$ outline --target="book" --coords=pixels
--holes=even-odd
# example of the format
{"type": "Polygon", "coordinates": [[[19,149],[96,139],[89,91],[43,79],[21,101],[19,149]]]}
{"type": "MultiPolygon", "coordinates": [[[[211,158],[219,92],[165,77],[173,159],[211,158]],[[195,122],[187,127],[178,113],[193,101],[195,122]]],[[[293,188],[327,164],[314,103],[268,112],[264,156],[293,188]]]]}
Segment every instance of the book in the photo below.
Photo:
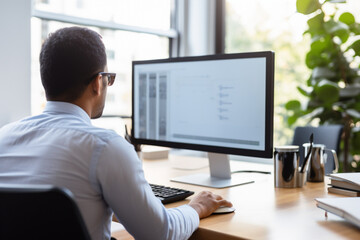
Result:
{"type": "Polygon", "coordinates": [[[334,174],[330,174],[331,185],[335,187],[348,189],[351,190],[360,191],[360,173],[338,173],[334,174]]]}
{"type": "Polygon", "coordinates": [[[152,160],[155,159],[161,159],[168,158],[169,152],[169,148],[164,147],[150,146],[143,146],[142,150],[141,151],[141,157],[144,159],[152,160]]]}
{"type": "Polygon", "coordinates": [[[336,215],[345,219],[360,228],[360,198],[358,197],[342,197],[338,198],[316,198],[317,206],[318,207],[326,211],[336,215]]]}
{"type": "Polygon", "coordinates": [[[336,187],[332,186],[331,186],[329,187],[328,188],[328,192],[338,194],[344,195],[352,197],[359,197],[360,195],[360,191],[351,190],[343,188],[336,187]]]}

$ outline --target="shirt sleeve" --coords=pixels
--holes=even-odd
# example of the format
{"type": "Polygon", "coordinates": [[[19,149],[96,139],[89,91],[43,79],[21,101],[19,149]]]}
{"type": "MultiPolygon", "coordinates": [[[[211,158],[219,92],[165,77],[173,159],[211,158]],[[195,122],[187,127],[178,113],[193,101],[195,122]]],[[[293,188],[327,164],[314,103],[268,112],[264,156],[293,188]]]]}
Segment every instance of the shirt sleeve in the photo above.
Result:
{"type": "Polygon", "coordinates": [[[184,205],[176,208],[166,209],[161,202],[154,195],[148,183],[145,179],[141,161],[134,150],[132,145],[119,136],[111,139],[105,147],[103,152],[99,159],[96,172],[104,199],[109,206],[114,212],[117,218],[130,234],[136,239],[188,239],[199,225],[199,217],[196,211],[188,205],[184,205]]]}

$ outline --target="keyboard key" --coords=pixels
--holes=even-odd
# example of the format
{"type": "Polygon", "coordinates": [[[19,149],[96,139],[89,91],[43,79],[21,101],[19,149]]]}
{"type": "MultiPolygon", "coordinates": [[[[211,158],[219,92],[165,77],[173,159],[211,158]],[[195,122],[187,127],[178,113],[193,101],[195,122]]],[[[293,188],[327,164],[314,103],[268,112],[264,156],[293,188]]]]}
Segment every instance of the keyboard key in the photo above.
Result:
{"type": "Polygon", "coordinates": [[[150,184],[151,187],[154,194],[163,204],[170,203],[183,200],[184,199],[194,194],[194,192],[183,189],[167,187],[165,186],[153,184],[150,184]]]}

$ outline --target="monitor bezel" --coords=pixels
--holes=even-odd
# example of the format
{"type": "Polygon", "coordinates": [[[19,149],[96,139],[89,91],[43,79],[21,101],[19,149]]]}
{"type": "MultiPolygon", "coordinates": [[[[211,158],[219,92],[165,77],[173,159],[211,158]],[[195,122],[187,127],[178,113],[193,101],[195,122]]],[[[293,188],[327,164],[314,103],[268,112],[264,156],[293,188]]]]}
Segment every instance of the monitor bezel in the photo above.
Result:
{"type": "Polygon", "coordinates": [[[132,118],[131,141],[135,144],[140,144],[160,146],[174,148],[185,149],[209,152],[238,155],[253,157],[268,158],[272,158],[273,154],[273,122],[274,100],[274,68],[275,54],[271,51],[264,51],[262,52],[251,52],[227,54],[206,55],[200,56],[182,57],[162,59],[134,61],[132,63],[132,118]],[[265,116],[265,150],[254,150],[241,148],[219,147],[208,145],[187,143],[146,139],[134,137],[134,123],[135,119],[134,98],[134,82],[135,80],[134,75],[135,65],[180,62],[202,61],[213,60],[239,59],[242,58],[266,58],[266,88],[265,107],[266,111],[265,116]]]}

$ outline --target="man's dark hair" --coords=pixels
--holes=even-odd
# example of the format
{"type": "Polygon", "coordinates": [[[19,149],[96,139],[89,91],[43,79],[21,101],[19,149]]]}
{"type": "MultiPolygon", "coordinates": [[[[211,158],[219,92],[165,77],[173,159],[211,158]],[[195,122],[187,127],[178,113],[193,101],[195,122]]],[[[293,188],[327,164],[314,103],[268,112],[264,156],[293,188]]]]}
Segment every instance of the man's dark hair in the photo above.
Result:
{"type": "Polygon", "coordinates": [[[88,85],[95,77],[97,73],[103,71],[106,65],[106,56],[105,47],[99,34],[87,28],[74,27],[60,29],[50,35],[43,44],[40,55],[40,68],[42,84],[45,90],[47,99],[52,100],[72,101],[80,97],[88,85]]]}

